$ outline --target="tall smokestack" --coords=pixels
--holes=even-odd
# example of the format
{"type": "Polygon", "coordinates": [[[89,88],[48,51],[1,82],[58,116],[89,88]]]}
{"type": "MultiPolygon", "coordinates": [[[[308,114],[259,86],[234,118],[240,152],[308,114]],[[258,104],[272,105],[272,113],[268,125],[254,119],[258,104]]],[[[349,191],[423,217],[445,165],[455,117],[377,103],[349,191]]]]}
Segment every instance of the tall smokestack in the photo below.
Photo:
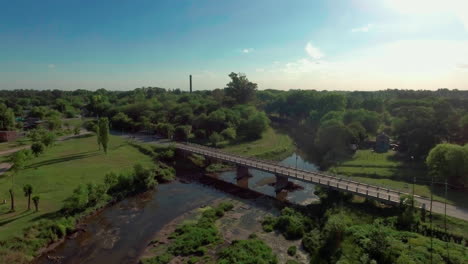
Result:
{"type": "Polygon", "coordinates": [[[192,75],[189,75],[190,85],[190,93],[192,93],[192,75]]]}

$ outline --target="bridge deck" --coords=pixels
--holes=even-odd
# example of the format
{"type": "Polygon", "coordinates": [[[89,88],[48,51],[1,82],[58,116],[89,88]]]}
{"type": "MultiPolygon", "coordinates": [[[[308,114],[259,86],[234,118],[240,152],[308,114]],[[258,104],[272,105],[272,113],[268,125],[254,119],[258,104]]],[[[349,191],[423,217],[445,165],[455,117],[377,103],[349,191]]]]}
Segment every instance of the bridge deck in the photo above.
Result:
{"type": "MultiPolygon", "coordinates": [[[[411,194],[399,191],[341,178],[314,171],[307,171],[287,166],[271,161],[263,160],[251,157],[245,157],[238,155],[221,151],[217,149],[189,143],[176,143],[175,145],[178,149],[235,164],[248,167],[274,174],[285,176],[289,178],[328,187],[334,189],[347,192],[366,197],[386,203],[393,204],[399,204],[401,195],[409,195],[411,194]]],[[[447,214],[456,217],[464,219],[468,219],[468,210],[450,205],[447,205],[447,214]]],[[[419,207],[424,206],[428,211],[430,208],[430,200],[426,198],[415,195],[415,199],[419,207]]],[[[439,202],[433,202],[432,208],[433,212],[443,214],[445,210],[444,204],[439,202]]]]}

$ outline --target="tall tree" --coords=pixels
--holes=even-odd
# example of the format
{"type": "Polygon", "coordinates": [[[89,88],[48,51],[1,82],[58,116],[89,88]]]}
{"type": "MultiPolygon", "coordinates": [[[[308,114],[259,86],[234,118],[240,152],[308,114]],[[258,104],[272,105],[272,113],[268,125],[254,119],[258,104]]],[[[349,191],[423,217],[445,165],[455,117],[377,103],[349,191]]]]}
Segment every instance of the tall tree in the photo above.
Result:
{"type": "Polygon", "coordinates": [[[233,98],[237,104],[245,104],[253,101],[257,87],[257,84],[249,81],[245,74],[237,74],[233,72],[228,76],[231,78],[231,82],[228,83],[225,89],[225,94],[233,98]]]}
{"type": "Polygon", "coordinates": [[[11,108],[7,108],[4,104],[0,104],[0,130],[13,130],[15,127],[15,116],[13,111],[11,108]]]}
{"type": "Polygon", "coordinates": [[[101,150],[101,143],[100,128],[99,119],[98,122],[95,126],[96,135],[97,139],[97,142],[99,150],[101,150]]]}
{"type": "Polygon", "coordinates": [[[105,153],[107,154],[108,145],[109,139],[109,122],[108,118],[104,117],[99,119],[99,124],[98,122],[99,130],[99,135],[98,133],[99,140],[103,148],[105,153]]]}
{"type": "Polygon", "coordinates": [[[33,190],[32,186],[29,184],[27,184],[23,186],[24,195],[27,197],[28,197],[28,210],[30,210],[31,197],[33,190]]]}

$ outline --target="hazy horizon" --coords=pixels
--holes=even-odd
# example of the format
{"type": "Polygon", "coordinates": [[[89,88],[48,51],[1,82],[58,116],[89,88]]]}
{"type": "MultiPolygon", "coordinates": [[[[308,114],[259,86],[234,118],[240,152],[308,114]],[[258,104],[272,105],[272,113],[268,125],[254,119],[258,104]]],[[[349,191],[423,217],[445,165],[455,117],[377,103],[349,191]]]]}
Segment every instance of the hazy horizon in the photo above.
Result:
{"type": "Polygon", "coordinates": [[[15,1],[4,3],[0,12],[0,83],[0,89],[56,89],[65,90],[86,89],[129,90],[148,86],[188,90],[188,75],[192,74],[194,90],[208,90],[225,87],[230,72],[244,72],[251,81],[257,83],[259,89],[302,89],[350,91],[359,90],[375,91],[389,89],[434,90],[442,88],[468,90],[468,11],[468,2],[461,0],[415,0],[410,2],[402,0],[301,1],[237,1],[233,2],[207,1],[142,1],[134,2],[105,0],[100,2],[88,1],[15,1]]]}

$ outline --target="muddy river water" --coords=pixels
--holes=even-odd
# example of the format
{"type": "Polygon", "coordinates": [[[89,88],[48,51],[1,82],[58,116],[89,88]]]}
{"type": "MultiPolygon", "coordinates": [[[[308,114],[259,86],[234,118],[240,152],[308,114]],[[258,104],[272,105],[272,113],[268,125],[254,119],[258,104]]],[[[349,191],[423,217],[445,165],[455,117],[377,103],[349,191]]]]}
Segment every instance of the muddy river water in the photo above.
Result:
{"type": "MultiPolygon", "coordinates": [[[[158,185],[157,191],[126,199],[85,220],[85,232],[80,232],[74,237],[67,240],[51,252],[39,258],[36,262],[37,264],[56,263],[46,255],[59,257],[62,263],[85,264],[130,263],[136,263],[146,246],[151,240],[153,235],[173,219],[188,211],[207,204],[216,199],[227,197],[245,202],[264,211],[276,211],[273,199],[275,195],[274,189],[270,184],[274,179],[274,175],[251,169],[249,171],[252,176],[249,180],[248,187],[253,191],[246,194],[238,191],[238,189],[228,187],[236,184],[235,171],[229,171],[219,174],[218,180],[198,175],[185,180],[178,180],[171,183],[158,185]]],[[[314,185],[293,181],[303,188],[296,191],[288,192],[285,196],[288,201],[301,204],[309,203],[317,198],[314,194],[314,185]]],[[[308,170],[317,170],[316,166],[303,160],[299,155],[293,154],[280,163],[308,170]]]]}

